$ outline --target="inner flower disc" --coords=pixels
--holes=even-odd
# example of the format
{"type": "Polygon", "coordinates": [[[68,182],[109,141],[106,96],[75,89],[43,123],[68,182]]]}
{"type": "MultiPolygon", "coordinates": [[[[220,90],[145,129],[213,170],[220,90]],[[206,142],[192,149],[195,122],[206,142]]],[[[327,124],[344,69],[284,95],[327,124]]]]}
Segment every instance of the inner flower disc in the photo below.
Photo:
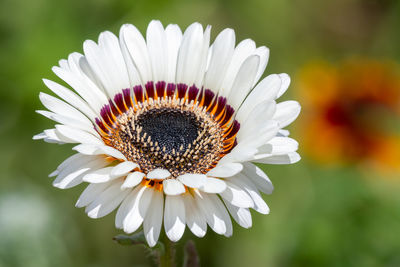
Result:
{"type": "Polygon", "coordinates": [[[200,90],[194,86],[189,87],[183,84],[170,84],[166,86],[165,82],[158,82],[154,89],[153,82],[148,82],[143,91],[142,86],[135,86],[131,94],[131,89],[124,89],[122,94],[117,94],[114,98],[114,103],[110,101],[109,105],[104,106],[101,113],[102,117],[97,120],[98,130],[106,144],[118,149],[129,160],[138,164],[142,172],[147,173],[155,169],[160,168],[168,170],[174,178],[186,173],[195,173],[204,174],[214,167],[223,156],[231,151],[235,144],[235,137],[239,127],[239,123],[231,118],[235,110],[227,104],[226,98],[218,97],[210,90],[200,90]]]}

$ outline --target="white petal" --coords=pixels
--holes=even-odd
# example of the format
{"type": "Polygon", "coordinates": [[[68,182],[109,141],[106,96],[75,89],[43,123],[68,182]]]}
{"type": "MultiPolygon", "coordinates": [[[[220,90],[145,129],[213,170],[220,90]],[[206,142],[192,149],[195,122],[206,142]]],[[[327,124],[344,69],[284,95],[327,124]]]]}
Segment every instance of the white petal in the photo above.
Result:
{"type": "Polygon", "coordinates": [[[165,199],[164,223],[165,232],[169,239],[174,242],[178,241],[182,236],[184,232],[185,228],[185,208],[183,200],[181,196],[171,196],[167,195],[165,199]]]}
{"type": "Polygon", "coordinates": [[[210,61],[209,66],[205,75],[204,88],[212,88],[216,93],[220,89],[227,69],[231,60],[234,51],[235,41],[235,32],[231,29],[225,29],[217,36],[215,42],[213,43],[212,54],[210,61]]]}
{"type": "Polygon", "coordinates": [[[181,30],[178,25],[173,24],[171,24],[166,27],[165,32],[166,35],[168,52],[167,51],[168,59],[168,75],[167,82],[171,82],[175,83],[176,68],[177,62],[178,53],[182,38],[182,34],[181,30]]]}
{"type": "Polygon", "coordinates": [[[275,101],[268,101],[268,100],[260,103],[252,109],[247,118],[242,122],[241,121],[241,126],[239,131],[236,136],[239,143],[247,136],[254,133],[255,129],[263,127],[264,124],[269,123],[268,121],[271,120],[276,110],[276,105],[275,101]]]}
{"type": "Polygon", "coordinates": [[[150,60],[152,68],[153,78],[154,81],[165,81],[167,77],[168,66],[167,47],[167,41],[163,26],[160,21],[154,20],[148,24],[146,39],[147,41],[147,46],[150,60]]]}
{"type": "Polygon", "coordinates": [[[96,154],[102,154],[106,155],[119,159],[123,160],[127,160],[125,156],[118,150],[112,147],[103,145],[105,146],[98,146],[98,148],[95,153],[96,154]]]}
{"type": "Polygon", "coordinates": [[[290,135],[290,131],[282,129],[280,131],[279,129],[277,136],[288,137],[290,135]]]}
{"type": "Polygon", "coordinates": [[[258,154],[270,154],[267,156],[274,155],[278,155],[287,154],[293,152],[295,152],[298,148],[298,142],[295,140],[291,138],[287,137],[277,137],[279,136],[272,138],[268,143],[260,148],[258,154]]]}
{"type": "Polygon", "coordinates": [[[102,183],[110,181],[115,179],[119,177],[115,177],[111,176],[111,171],[112,171],[114,167],[106,167],[94,171],[87,174],[83,177],[83,181],[89,182],[92,183],[102,183]]]}
{"type": "Polygon", "coordinates": [[[301,158],[299,154],[295,152],[292,152],[287,154],[281,155],[274,155],[260,159],[255,160],[255,162],[259,163],[270,164],[292,164],[298,162],[301,158]]]}
{"type": "Polygon", "coordinates": [[[299,114],[301,109],[300,104],[296,101],[286,101],[277,104],[277,109],[273,119],[278,121],[280,124],[280,128],[284,128],[295,120],[299,114]]]}
{"type": "Polygon", "coordinates": [[[272,183],[268,177],[260,168],[255,165],[251,163],[244,163],[244,165],[243,174],[247,177],[256,185],[258,189],[267,194],[271,194],[274,188],[272,184],[272,183]]]}
{"type": "Polygon", "coordinates": [[[185,185],[192,188],[198,188],[204,185],[204,182],[206,178],[206,175],[202,174],[185,174],[177,177],[177,179],[183,183],[185,185]]]}
{"type": "Polygon", "coordinates": [[[129,78],[125,63],[121,51],[118,38],[110,32],[101,32],[99,39],[99,43],[98,45],[94,42],[90,40],[84,41],[84,48],[85,56],[91,68],[104,87],[109,97],[111,98],[122,89],[129,88],[130,85],[129,78]]]}
{"type": "Polygon", "coordinates": [[[263,46],[256,49],[255,54],[259,56],[260,58],[260,63],[258,68],[256,77],[255,78],[252,86],[254,86],[258,81],[264,72],[268,62],[269,58],[269,50],[267,47],[263,46]]]}
{"type": "Polygon", "coordinates": [[[221,193],[220,194],[222,198],[223,198],[233,205],[238,207],[247,208],[253,207],[254,205],[252,198],[248,195],[244,189],[230,182],[227,182],[227,185],[226,190],[221,193]]]}
{"type": "MultiPolygon", "coordinates": [[[[81,96],[86,95],[86,93],[92,94],[92,95],[97,97],[97,93],[99,98],[94,98],[99,100],[104,97],[106,100],[107,96],[106,91],[100,79],[99,79],[90,65],[86,57],[76,52],[72,52],[68,57],[68,62],[69,66],[68,71],[72,72],[74,76],[81,78],[84,86],[88,86],[85,91],[78,92],[81,96]]],[[[84,99],[89,103],[89,100],[84,99]]]]}
{"type": "Polygon", "coordinates": [[[147,173],[146,177],[149,179],[159,179],[159,180],[167,178],[171,176],[170,172],[168,170],[160,168],[156,168],[158,169],[153,169],[153,170],[147,173]]]}
{"type": "Polygon", "coordinates": [[[121,185],[122,181],[118,181],[120,182],[116,182],[100,194],[98,196],[91,204],[87,206],[85,210],[90,218],[100,218],[105,216],[117,208],[119,204],[123,201],[130,192],[130,190],[121,190],[121,185]]]}
{"type": "Polygon", "coordinates": [[[235,184],[239,187],[243,188],[249,194],[253,200],[254,204],[254,209],[258,212],[264,214],[268,214],[270,210],[268,206],[262,198],[256,187],[246,176],[239,174],[238,176],[234,177],[231,178],[230,181],[235,184]]]}
{"type": "Polygon", "coordinates": [[[141,172],[137,171],[139,172],[135,172],[128,174],[128,175],[125,180],[121,187],[121,189],[126,188],[132,188],[139,184],[143,179],[145,176],[145,174],[141,172]]]}
{"type": "Polygon", "coordinates": [[[53,186],[63,189],[70,188],[79,184],[83,181],[83,177],[89,172],[95,171],[107,165],[108,164],[106,160],[102,158],[92,157],[87,157],[74,162],[62,169],[55,180],[53,182],[53,186]]]}
{"type": "Polygon", "coordinates": [[[243,168],[243,166],[239,163],[225,163],[227,164],[222,164],[210,170],[207,174],[207,176],[216,177],[229,177],[234,175],[240,172],[243,168]]]}
{"type": "Polygon", "coordinates": [[[32,139],[34,140],[38,140],[46,138],[48,136],[43,132],[35,135],[34,135],[32,139]]]}
{"type": "Polygon", "coordinates": [[[250,147],[257,148],[263,145],[273,138],[277,133],[279,129],[279,125],[276,121],[272,120],[264,121],[263,125],[260,125],[260,128],[256,128],[253,132],[248,134],[240,140],[238,140],[238,145],[234,148],[237,149],[245,147],[250,147]]]}
{"type": "Polygon", "coordinates": [[[271,101],[275,100],[278,93],[281,87],[282,81],[279,75],[275,74],[272,74],[263,79],[251,92],[246,99],[238,111],[235,119],[240,122],[244,122],[248,117],[253,108],[263,101],[271,101]]]}
{"type": "Polygon", "coordinates": [[[60,173],[58,172],[60,171],[56,170],[54,171],[47,176],[49,177],[53,177],[58,175],[60,173]]]}
{"type": "Polygon", "coordinates": [[[87,161],[90,161],[93,157],[85,155],[83,155],[79,153],[76,153],[74,154],[63,161],[57,168],[57,170],[61,171],[61,170],[70,165],[75,163],[76,162],[80,162],[85,159],[87,159],[87,161]]]}
{"type": "Polygon", "coordinates": [[[257,55],[252,55],[245,60],[239,70],[234,82],[228,98],[230,105],[236,110],[238,110],[243,101],[249,92],[254,81],[256,76],[260,61],[260,57],[257,55]]]}
{"type": "Polygon", "coordinates": [[[140,190],[144,190],[144,186],[139,186],[135,188],[131,191],[131,192],[122,202],[120,206],[117,211],[115,218],[115,224],[116,228],[121,229],[125,228],[124,227],[124,221],[133,204],[134,200],[136,199],[137,195],[140,190]]]}
{"type": "Polygon", "coordinates": [[[96,199],[96,197],[108,187],[113,183],[111,182],[107,182],[109,183],[93,184],[89,184],[86,188],[81,194],[77,202],[76,202],[75,206],[79,208],[86,206],[96,199]]]}
{"type": "Polygon", "coordinates": [[[198,190],[195,195],[195,200],[197,204],[206,218],[208,224],[216,233],[221,234],[231,234],[232,228],[231,222],[228,213],[222,203],[216,195],[214,194],[200,193],[198,190]]]}
{"type": "Polygon", "coordinates": [[[209,24],[204,31],[203,40],[202,53],[200,59],[200,61],[198,67],[197,76],[194,82],[195,85],[200,88],[202,85],[204,81],[204,77],[207,65],[208,55],[210,40],[211,27],[209,24]]]}
{"type": "Polygon", "coordinates": [[[226,184],[223,180],[215,178],[209,177],[207,177],[204,182],[204,183],[205,184],[198,189],[207,193],[219,193],[223,192],[226,188],[226,184]]]}
{"type": "Polygon", "coordinates": [[[59,133],[63,136],[74,141],[74,142],[78,143],[103,145],[103,141],[97,137],[85,131],[74,128],[69,126],[63,125],[56,125],[56,128],[59,133]]]}
{"type": "Polygon", "coordinates": [[[109,86],[114,92],[118,93],[122,89],[129,88],[130,85],[129,78],[124,58],[121,52],[121,49],[119,44],[119,40],[112,32],[106,31],[100,34],[98,42],[103,54],[106,56],[105,59],[108,64],[107,66],[102,66],[103,72],[107,72],[108,78],[111,83],[109,86]]]}
{"type": "Polygon", "coordinates": [[[185,192],[185,188],[181,182],[176,179],[167,179],[163,181],[163,189],[165,194],[170,195],[177,195],[181,194],[185,192]]]}
{"type": "Polygon", "coordinates": [[[94,111],[90,108],[88,104],[77,95],[70,90],[63,86],[50,80],[44,79],[43,80],[43,81],[47,87],[51,90],[61,98],[71,105],[73,106],[87,116],[92,120],[94,120],[97,116],[94,111]]]}
{"type": "Polygon", "coordinates": [[[74,146],[72,149],[86,155],[104,155],[112,157],[117,159],[126,160],[125,156],[119,151],[112,147],[107,146],[102,144],[103,145],[89,144],[81,144],[74,146]]]}
{"type": "Polygon", "coordinates": [[[228,97],[230,93],[237,74],[245,59],[247,59],[256,49],[254,41],[249,39],[245,39],[238,44],[233,53],[231,61],[228,68],[219,94],[225,97],[228,97]]]}
{"type": "Polygon", "coordinates": [[[69,56],[68,60],[70,68],[68,70],[64,68],[54,67],[52,69],[54,73],[70,85],[89,105],[95,112],[99,112],[103,105],[107,103],[107,98],[103,91],[85,74],[81,66],[87,64],[86,58],[82,55],[78,53],[73,53],[69,56]]]}
{"type": "Polygon", "coordinates": [[[280,77],[282,81],[282,84],[280,88],[279,92],[276,97],[277,98],[278,98],[284,94],[288,88],[290,84],[291,80],[289,76],[285,73],[281,73],[283,74],[279,74],[280,77]]]}
{"type": "Polygon", "coordinates": [[[181,45],[179,49],[177,61],[176,80],[177,83],[184,83],[188,85],[192,85],[196,80],[202,64],[204,60],[205,61],[203,53],[204,39],[203,28],[201,24],[197,23],[192,23],[186,30],[183,36],[181,45]]]}
{"type": "Polygon", "coordinates": [[[156,245],[159,237],[162,223],[163,215],[163,207],[164,201],[162,192],[158,191],[154,191],[150,205],[147,213],[143,223],[143,229],[145,237],[150,247],[152,247],[156,245]]]}
{"type": "Polygon", "coordinates": [[[224,202],[229,212],[235,221],[241,226],[247,229],[248,227],[249,229],[252,225],[252,219],[250,211],[246,208],[242,208],[234,206],[227,201],[225,199],[224,202]]]}
{"type": "Polygon", "coordinates": [[[207,223],[205,218],[201,210],[200,210],[191,194],[186,194],[184,195],[183,196],[183,200],[185,204],[186,223],[188,227],[192,232],[192,233],[198,237],[202,237],[206,234],[207,228],[207,223]]]}
{"type": "Polygon", "coordinates": [[[34,138],[43,138],[45,142],[54,143],[64,144],[65,143],[73,143],[77,142],[73,140],[64,136],[56,129],[48,129],[43,131],[43,135],[39,136],[39,135],[34,136],[34,138]]]}
{"type": "Polygon", "coordinates": [[[55,113],[43,110],[37,110],[36,112],[52,120],[61,124],[82,130],[90,133],[94,135],[94,136],[98,136],[98,134],[94,129],[93,125],[87,118],[87,122],[83,122],[72,117],[70,117],[55,113]]]}
{"type": "Polygon", "coordinates": [[[145,217],[149,207],[152,197],[154,190],[150,188],[145,187],[136,187],[140,190],[136,193],[134,198],[130,200],[128,207],[128,211],[123,221],[123,228],[126,233],[132,233],[138,229],[142,223],[145,217]]]}
{"type": "Polygon", "coordinates": [[[130,161],[127,161],[120,163],[113,168],[110,174],[115,177],[119,177],[123,176],[127,174],[135,168],[139,167],[139,165],[130,161]]]}
{"type": "Polygon", "coordinates": [[[254,159],[254,157],[258,151],[258,149],[253,147],[238,147],[236,146],[231,152],[223,157],[219,162],[219,164],[236,163],[240,163],[250,161],[254,159]]]}
{"type": "Polygon", "coordinates": [[[122,34],[120,34],[119,43],[120,43],[121,51],[122,54],[125,62],[129,78],[131,91],[132,91],[133,87],[142,84],[142,80],[133,60],[132,59],[128,49],[126,43],[122,37],[122,34]]]}
{"type": "Polygon", "coordinates": [[[75,108],[61,100],[50,95],[40,92],[39,97],[42,103],[46,108],[55,113],[58,114],[70,117],[80,121],[86,124],[87,123],[91,123],[88,119],[88,118],[75,108]]]}
{"type": "Polygon", "coordinates": [[[120,38],[126,45],[126,47],[131,57],[134,62],[136,68],[140,75],[141,79],[144,84],[148,81],[153,80],[151,66],[151,62],[149,57],[146,43],[143,37],[136,27],[130,24],[126,24],[121,27],[120,34],[120,38]]]}

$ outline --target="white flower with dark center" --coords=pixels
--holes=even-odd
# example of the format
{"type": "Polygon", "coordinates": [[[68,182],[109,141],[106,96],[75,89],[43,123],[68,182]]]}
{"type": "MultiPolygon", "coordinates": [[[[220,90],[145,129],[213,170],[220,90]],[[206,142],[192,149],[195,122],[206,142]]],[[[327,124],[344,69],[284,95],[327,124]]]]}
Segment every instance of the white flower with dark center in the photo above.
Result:
{"type": "Polygon", "coordinates": [[[265,47],[256,47],[255,42],[247,38],[235,46],[235,32],[231,29],[223,30],[210,47],[210,26],[205,29],[198,23],[191,24],[183,34],[177,25],[168,25],[165,29],[159,21],[152,21],[148,27],[145,39],[133,25],[122,25],[118,39],[112,32],[101,32],[98,43],[89,40],[84,42],[84,55],[75,52],[53,69],[54,73],[71,86],[74,91],[50,80],[43,81],[59,98],[44,93],[40,93],[40,100],[49,111],[37,112],[57,122],[55,128],[46,130],[33,138],[53,143],[76,143],[74,149],[77,153],[65,160],[50,176],[56,176],[53,185],[64,190],[84,182],[89,183],[76,203],[76,207],[85,207],[89,218],[100,218],[117,209],[115,224],[127,233],[133,233],[141,227],[150,246],[154,246],[158,240],[163,222],[166,235],[174,242],[182,237],[186,225],[198,237],[205,236],[208,224],[216,233],[228,236],[232,234],[231,216],[242,227],[249,228],[252,224],[250,208],[266,215],[270,210],[258,191],[270,194],[274,188],[269,179],[254,163],[287,164],[297,162],[300,158],[296,151],[299,144],[288,136],[289,132],[283,129],[298,117],[300,106],[296,101],[275,102],[289,87],[290,80],[287,74],[272,74],[257,83],[267,65],[269,50],[265,47]]]}

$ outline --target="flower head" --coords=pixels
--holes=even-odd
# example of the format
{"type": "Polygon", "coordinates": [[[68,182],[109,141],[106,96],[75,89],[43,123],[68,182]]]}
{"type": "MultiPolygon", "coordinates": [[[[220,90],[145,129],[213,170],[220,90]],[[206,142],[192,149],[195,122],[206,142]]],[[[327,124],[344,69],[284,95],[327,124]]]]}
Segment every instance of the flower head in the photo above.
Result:
{"type": "Polygon", "coordinates": [[[359,60],[353,59],[334,66],[323,63],[315,63],[308,66],[302,71],[299,78],[302,97],[304,101],[304,110],[300,133],[304,138],[306,153],[317,160],[329,163],[366,163],[377,167],[382,170],[398,170],[400,163],[400,133],[398,129],[400,114],[400,74],[399,67],[392,63],[369,60],[359,60]]]}
{"type": "Polygon", "coordinates": [[[55,128],[46,130],[33,138],[56,143],[78,143],[73,149],[78,152],[65,160],[50,176],[56,176],[53,185],[60,188],[69,188],[84,182],[90,183],[78,199],[76,207],[86,207],[87,214],[93,218],[102,217],[118,208],[115,222],[116,226],[131,234],[142,225],[149,246],[154,246],[158,239],[163,221],[167,236],[173,241],[180,240],[186,225],[198,237],[206,235],[207,223],[215,232],[228,236],[232,235],[232,226],[229,214],[242,226],[248,228],[252,223],[249,208],[265,214],[270,210],[258,192],[272,193],[273,187],[267,176],[251,162],[278,164],[298,162],[297,142],[288,137],[288,131],[282,129],[291,123],[299,114],[300,106],[296,101],[288,101],[277,104],[276,99],[282,95],[289,86],[290,80],[286,74],[270,75],[256,85],[267,64],[270,51],[265,47],[257,48],[252,40],[244,40],[235,47],[235,35],[233,29],[224,29],[210,47],[210,26],[205,29],[198,23],[191,24],[183,34],[177,25],[168,25],[165,29],[159,21],[152,21],[147,28],[146,41],[133,25],[122,25],[119,38],[109,32],[101,33],[97,44],[89,40],[84,42],[84,55],[77,53],[70,54],[67,60],[61,60],[53,72],[71,86],[73,91],[48,79],[43,81],[59,98],[41,93],[40,98],[43,104],[49,111],[37,111],[58,123],[55,128]]]}

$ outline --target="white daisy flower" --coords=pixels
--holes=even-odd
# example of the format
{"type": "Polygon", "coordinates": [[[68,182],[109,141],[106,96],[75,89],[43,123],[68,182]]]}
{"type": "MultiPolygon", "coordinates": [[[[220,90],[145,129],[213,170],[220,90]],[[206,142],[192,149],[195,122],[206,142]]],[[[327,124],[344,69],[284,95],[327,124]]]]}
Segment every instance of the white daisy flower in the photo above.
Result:
{"type": "Polygon", "coordinates": [[[65,160],[50,176],[56,176],[53,185],[64,190],[84,182],[89,183],[75,205],[84,208],[90,218],[100,218],[117,209],[115,225],[127,233],[133,233],[142,226],[148,244],[153,247],[158,240],[163,223],[166,234],[171,241],[178,241],[182,236],[186,226],[198,237],[204,237],[208,226],[216,233],[227,236],[233,235],[230,215],[242,227],[249,228],[252,224],[250,208],[264,214],[269,213],[269,208],[260,195],[260,191],[270,195],[273,189],[271,181],[254,163],[287,164],[297,162],[300,158],[296,152],[298,145],[284,128],[297,118],[301,107],[296,101],[275,102],[289,87],[290,79],[287,74],[272,74],[257,83],[264,71],[269,57],[269,49],[263,46],[257,48],[254,41],[247,39],[235,46],[235,32],[231,29],[222,30],[210,47],[210,25],[204,30],[200,23],[191,24],[183,34],[178,26],[172,24],[165,27],[158,21],[152,21],[148,26],[145,39],[134,25],[126,24],[121,27],[119,38],[110,32],[102,32],[97,43],[88,39],[83,45],[84,55],[74,52],[52,69],[55,74],[71,86],[72,90],[50,80],[43,81],[59,98],[40,92],[40,100],[49,111],[37,112],[56,122],[55,128],[45,130],[33,138],[53,143],[75,143],[74,149],[77,153],[65,160]]]}

